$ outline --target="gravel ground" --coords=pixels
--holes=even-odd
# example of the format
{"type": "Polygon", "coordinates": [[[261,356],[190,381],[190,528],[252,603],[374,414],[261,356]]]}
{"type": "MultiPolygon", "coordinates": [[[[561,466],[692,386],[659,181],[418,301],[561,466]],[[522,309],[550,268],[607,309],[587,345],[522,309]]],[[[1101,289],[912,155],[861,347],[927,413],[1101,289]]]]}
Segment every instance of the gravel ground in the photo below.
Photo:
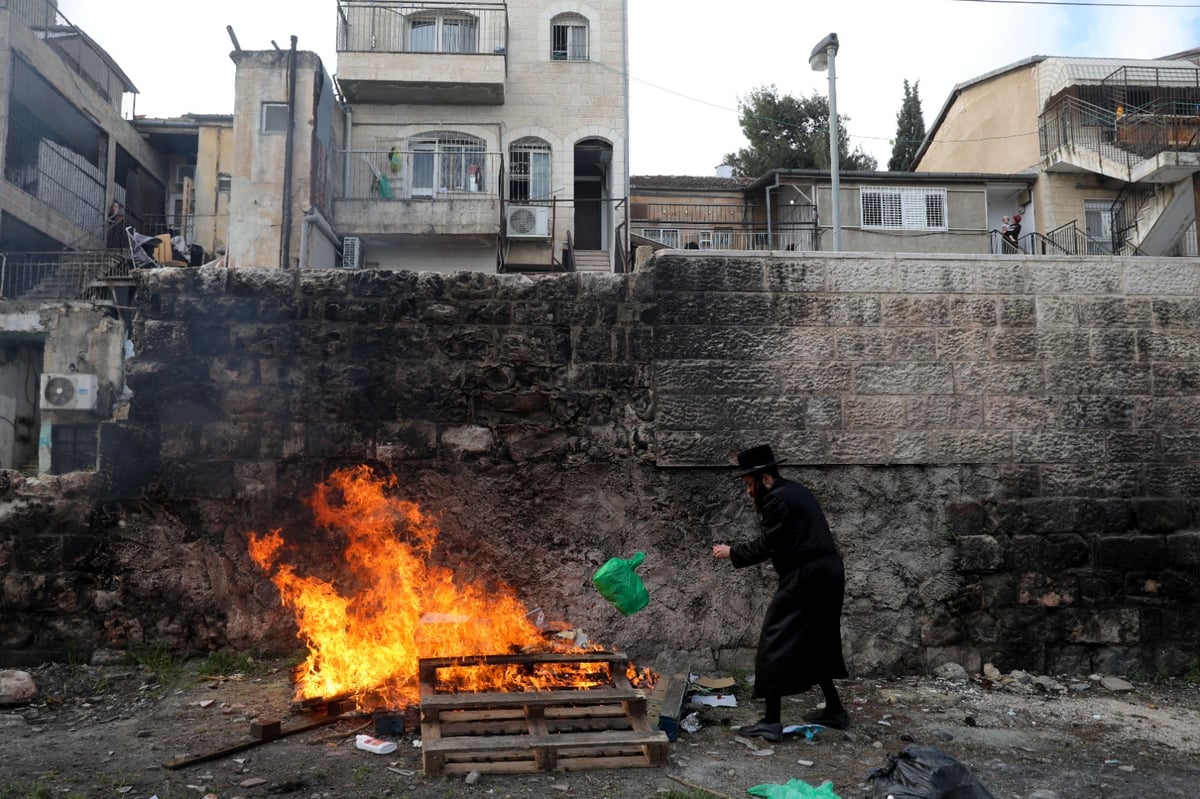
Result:
{"type": "MultiPolygon", "coordinates": [[[[762,709],[746,699],[736,708],[697,708],[700,729],[670,744],[668,766],[545,774],[424,776],[418,735],[393,735],[398,750],[385,756],[356,749],[354,734],[375,731],[370,717],[344,717],[332,723],[189,766],[168,769],[163,764],[213,753],[247,742],[252,719],[281,719],[286,731],[313,718],[291,711],[290,671],[285,664],[213,659],[183,663],[93,666],[50,664],[31,671],[39,692],[31,704],[0,708],[0,799],[102,797],[109,799],[271,797],[488,797],[665,797],[669,799],[746,796],[749,787],[798,779],[816,786],[828,780],[842,799],[870,796],[870,772],[913,743],[938,748],[971,767],[996,799],[1196,798],[1200,780],[1200,689],[1194,681],[1138,683],[1129,691],[1113,692],[1089,676],[1028,679],[1019,674],[984,680],[920,678],[847,680],[841,686],[853,718],[849,731],[820,731],[811,742],[798,735],[775,745],[738,736],[735,727],[756,720],[762,709]]],[[[785,723],[799,722],[816,700],[815,692],[784,701],[785,723]]],[[[733,693],[749,696],[747,686],[739,685],[733,693]]]]}

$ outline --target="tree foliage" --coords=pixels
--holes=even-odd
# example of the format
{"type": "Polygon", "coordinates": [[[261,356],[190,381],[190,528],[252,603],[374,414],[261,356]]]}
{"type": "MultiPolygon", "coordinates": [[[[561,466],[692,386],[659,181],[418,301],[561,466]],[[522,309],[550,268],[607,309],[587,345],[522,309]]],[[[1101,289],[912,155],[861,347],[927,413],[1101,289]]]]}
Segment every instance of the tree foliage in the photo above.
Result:
{"type": "MultiPolygon", "coordinates": [[[[756,177],[775,169],[830,169],[829,144],[829,106],[827,98],[814,92],[811,96],[798,99],[786,94],[781,96],[774,85],[756,88],[746,98],[739,98],[739,123],[750,146],[724,156],[723,164],[732,166],[736,175],[756,177]]],[[[852,152],[848,148],[847,116],[839,114],[839,169],[850,171],[871,171],[877,168],[877,161],[858,147],[852,152]]]]}
{"type": "Polygon", "coordinates": [[[904,79],[904,97],[901,108],[897,115],[897,129],[891,157],[888,163],[888,171],[908,171],[914,162],[916,154],[926,136],[926,130],[919,95],[919,81],[911,85],[904,79]]]}

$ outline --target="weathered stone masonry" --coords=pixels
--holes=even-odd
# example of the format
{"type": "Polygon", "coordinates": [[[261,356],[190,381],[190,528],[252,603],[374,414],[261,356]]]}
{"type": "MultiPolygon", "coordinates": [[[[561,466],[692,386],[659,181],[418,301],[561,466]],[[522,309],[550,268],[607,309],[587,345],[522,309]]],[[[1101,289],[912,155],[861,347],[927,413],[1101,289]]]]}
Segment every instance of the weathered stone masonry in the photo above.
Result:
{"type": "MultiPolygon", "coordinates": [[[[246,561],[245,532],[281,525],[316,569],[330,569],[337,541],[305,524],[304,493],[333,467],[366,463],[396,474],[409,497],[442,514],[441,557],[469,572],[514,584],[524,600],[642,658],[677,649],[724,664],[745,664],[772,578],[768,567],[735,572],[711,561],[710,544],[751,534],[756,520],[726,465],[736,449],[769,440],[824,500],[848,564],[846,651],[857,673],[920,670],[945,661],[1051,671],[1182,671],[1200,656],[1200,535],[1196,526],[1200,439],[1200,266],[1190,261],[848,256],[741,259],[672,254],[635,275],[514,275],[176,270],[148,272],[139,291],[130,418],[103,431],[108,501],[97,504],[84,531],[58,522],[105,567],[76,571],[72,608],[43,613],[26,601],[3,634],[33,651],[53,653],[70,631],[81,650],[157,639],[194,647],[295,645],[275,591],[246,561]],[[588,578],[605,559],[644,550],[652,606],[626,620],[597,599],[588,578]]],[[[8,583],[24,583],[39,566],[26,557],[23,565],[0,562],[8,583]]]]}

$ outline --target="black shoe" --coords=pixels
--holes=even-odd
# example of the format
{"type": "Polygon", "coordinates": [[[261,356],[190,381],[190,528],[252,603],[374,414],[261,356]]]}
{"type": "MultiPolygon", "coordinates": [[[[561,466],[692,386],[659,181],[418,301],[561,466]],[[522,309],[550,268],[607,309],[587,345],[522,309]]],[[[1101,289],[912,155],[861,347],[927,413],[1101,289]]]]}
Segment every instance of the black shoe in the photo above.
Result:
{"type": "Polygon", "coordinates": [[[806,715],[805,719],[808,723],[817,724],[827,727],[837,729],[846,729],[849,725],[849,717],[847,712],[843,709],[831,713],[825,709],[820,709],[806,715]]]}
{"type": "Polygon", "coordinates": [[[744,726],[737,729],[739,733],[746,736],[761,737],[768,741],[777,743],[783,740],[782,723],[769,723],[765,721],[760,721],[752,725],[744,726]]]}

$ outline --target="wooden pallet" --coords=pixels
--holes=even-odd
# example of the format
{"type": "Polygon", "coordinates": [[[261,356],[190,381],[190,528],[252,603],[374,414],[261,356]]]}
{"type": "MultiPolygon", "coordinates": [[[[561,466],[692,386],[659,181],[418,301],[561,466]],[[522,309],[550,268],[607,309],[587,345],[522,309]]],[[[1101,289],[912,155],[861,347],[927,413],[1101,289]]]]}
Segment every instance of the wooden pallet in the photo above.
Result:
{"type": "Polygon", "coordinates": [[[664,732],[653,730],[646,716],[646,693],[632,686],[623,673],[629,658],[621,653],[593,652],[576,654],[481,656],[467,659],[433,658],[419,660],[423,768],[427,775],[471,773],[518,773],[660,766],[667,762],[668,738],[664,732]],[[592,689],[493,693],[434,694],[437,668],[452,666],[494,664],[588,663],[605,662],[613,664],[613,687],[592,689]]]}

